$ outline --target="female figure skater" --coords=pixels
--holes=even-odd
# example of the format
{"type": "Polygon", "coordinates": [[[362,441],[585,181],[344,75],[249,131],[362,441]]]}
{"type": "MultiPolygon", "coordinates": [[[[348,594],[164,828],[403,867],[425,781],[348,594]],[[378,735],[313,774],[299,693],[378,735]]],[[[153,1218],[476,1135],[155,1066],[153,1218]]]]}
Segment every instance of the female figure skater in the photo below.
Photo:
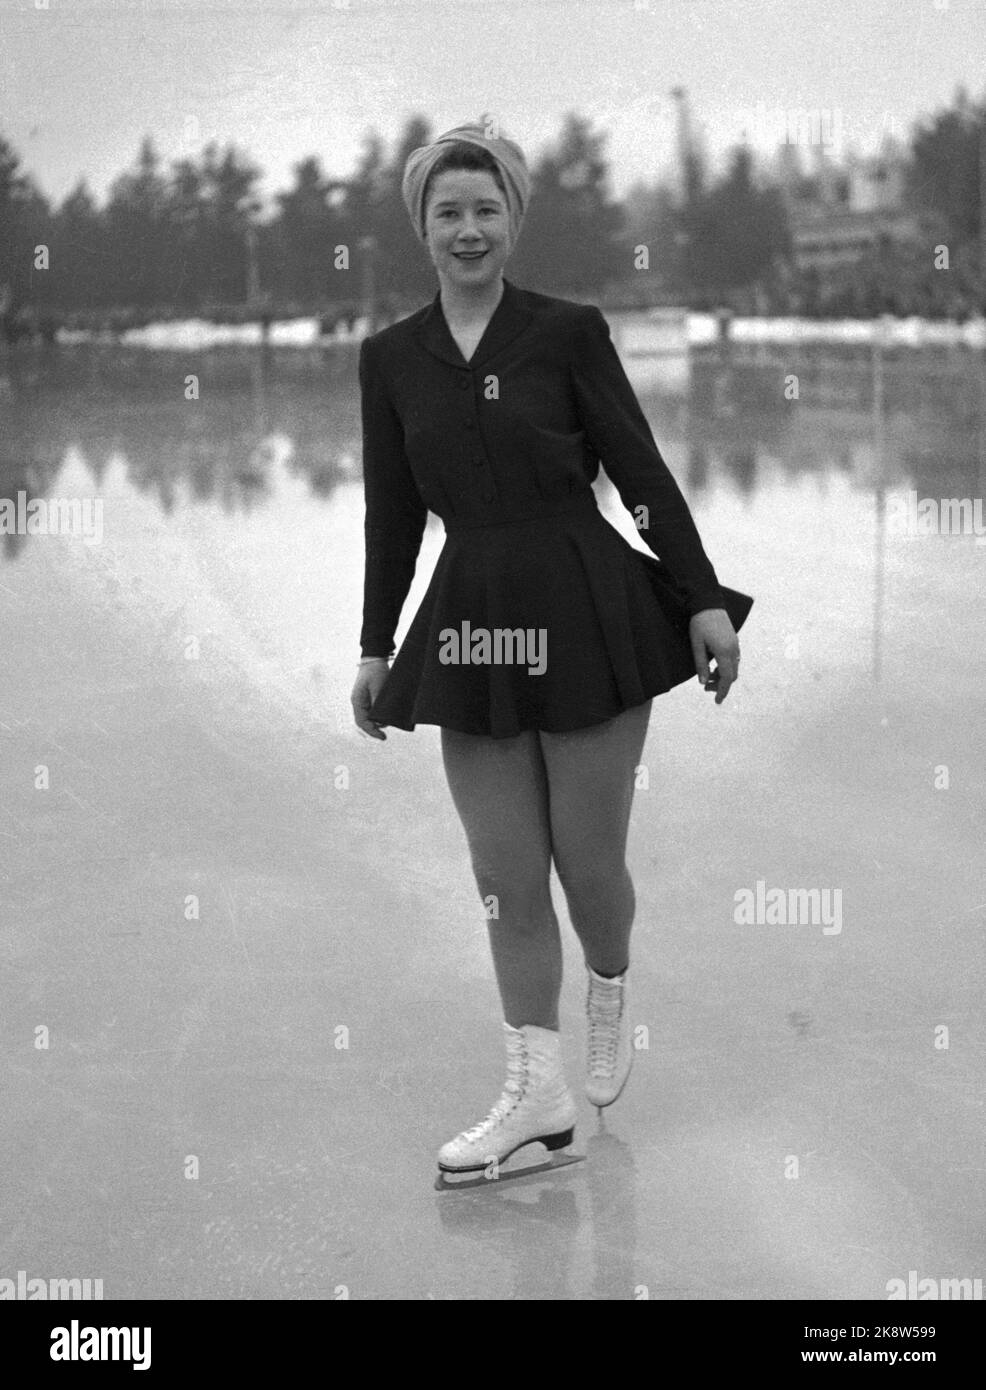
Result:
{"type": "Polygon", "coordinates": [[[477,1170],[537,1139],[553,1150],[570,1144],[577,1110],[562,1070],[557,1029],[563,952],[548,883],[553,859],[586,960],[588,1029],[587,1097],[598,1108],[613,1103],[625,1085],[632,1062],[628,1000],[629,940],[636,898],[624,857],[635,775],[645,741],[652,697],[696,675],[721,705],[738,673],[737,632],[753,600],[719,585],[680,490],[658,451],[598,308],[520,289],[501,274],[519,233],[529,195],[530,177],[520,147],[468,123],[411,152],[402,179],[403,200],[436,269],[440,288],[429,306],[363,340],[360,356],[366,547],[362,652],[352,699],[357,727],[378,740],[387,726],[439,725],[447,783],[465,831],[480,896],[493,908],[488,932],[503,1007],[508,1076],[502,1094],[485,1119],[460,1133],[439,1150],[439,1169],[459,1173],[477,1170]],[[429,508],[445,522],[447,537],[428,589],[391,669],[393,638],[413,575],[429,508]],[[660,563],[629,544],[599,513],[591,485],[601,461],[660,563]]]}

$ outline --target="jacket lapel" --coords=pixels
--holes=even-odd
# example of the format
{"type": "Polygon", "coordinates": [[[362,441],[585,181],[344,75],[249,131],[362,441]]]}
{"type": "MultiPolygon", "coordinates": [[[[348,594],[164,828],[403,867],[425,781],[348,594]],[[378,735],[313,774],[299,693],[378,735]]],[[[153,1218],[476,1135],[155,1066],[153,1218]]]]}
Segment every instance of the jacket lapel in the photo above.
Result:
{"type": "Polygon", "coordinates": [[[466,365],[471,369],[478,367],[506,346],[526,328],[534,316],[532,310],[524,302],[524,292],[503,276],[504,289],[500,300],[471,358],[466,362],[448,327],[441,305],[440,289],[413,330],[420,345],[439,359],[459,369],[466,365]]]}

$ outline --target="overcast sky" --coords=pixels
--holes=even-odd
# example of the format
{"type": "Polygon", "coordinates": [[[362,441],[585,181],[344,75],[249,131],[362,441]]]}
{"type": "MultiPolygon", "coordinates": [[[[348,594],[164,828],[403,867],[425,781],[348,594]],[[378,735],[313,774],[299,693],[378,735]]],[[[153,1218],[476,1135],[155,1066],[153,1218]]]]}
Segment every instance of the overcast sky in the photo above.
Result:
{"type": "Polygon", "coordinates": [[[986,0],[347,0],[88,0],[49,0],[50,9],[35,8],[36,0],[0,0],[0,125],[48,196],[60,200],[83,173],[100,200],[113,177],[133,162],[140,138],[150,132],[165,161],[198,151],[209,138],[236,141],[264,168],[264,193],[287,186],[294,161],[316,153],[329,173],[350,173],[366,132],[375,127],[389,146],[410,114],[421,113],[437,132],[489,110],[532,159],[557,134],[564,113],[575,108],[608,133],[613,192],[664,170],[673,154],[672,86],[685,86],[714,158],[736,139],[747,113],[764,121],[751,132],[756,145],[778,113],[814,109],[831,137],[870,147],[888,125],[905,137],[914,117],[949,100],[960,81],[977,97],[986,87],[986,0]]]}

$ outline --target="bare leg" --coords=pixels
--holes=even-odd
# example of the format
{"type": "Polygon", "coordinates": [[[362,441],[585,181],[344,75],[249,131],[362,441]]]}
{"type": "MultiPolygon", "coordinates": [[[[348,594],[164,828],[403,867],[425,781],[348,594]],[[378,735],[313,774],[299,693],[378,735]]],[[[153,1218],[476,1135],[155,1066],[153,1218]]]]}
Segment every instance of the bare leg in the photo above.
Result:
{"type": "Polygon", "coordinates": [[[567,898],[571,919],[582,946],[586,961],[595,970],[608,976],[619,973],[629,964],[629,941],[635,907],[634,887],[624,858],[634,787],[634,773],[643,750],[652,703],[647,701],[602,724],[565,734],[539,733],[549,785],[550,829],[554,861],[567,898]]]}
{"type": "Polygon", "coordinates": [[[562,958],[559,928],[550,893],[551,844],[546,774],[536,731],[526,731],[512,739],[496,740],[486,736],[465,734],[442,728],[442,754],[449,787],[467,838],[480,897],[497,896],[499,917],[489,921],[490,944],[506,1022],[516,1028],[531,1024],[557,1031],[562,958]]]}

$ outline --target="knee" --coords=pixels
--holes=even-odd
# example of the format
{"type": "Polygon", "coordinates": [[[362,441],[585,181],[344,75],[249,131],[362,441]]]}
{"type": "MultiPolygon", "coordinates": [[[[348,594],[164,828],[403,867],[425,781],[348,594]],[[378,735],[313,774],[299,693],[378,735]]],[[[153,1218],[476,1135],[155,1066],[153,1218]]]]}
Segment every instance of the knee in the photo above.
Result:
{"type": "Polygon", "coordinates": [[[551,908],[550,885],[550,863],[506,861],[493,862],[488,858],[473,856],[472,863],[474,875],[480,898],[486,903],[493,898],[497,909],[497,915],[527,921],[533,920],[543,911],[551,908]]]}
{"type": "Polygon", "coordinates": [[[572,856],[556,855],[555,861],[560,881],[567,897],[588,904],[605,903],[631,886],[624,853],[598,851],[590,854],[579,854],[572,856]]]}

